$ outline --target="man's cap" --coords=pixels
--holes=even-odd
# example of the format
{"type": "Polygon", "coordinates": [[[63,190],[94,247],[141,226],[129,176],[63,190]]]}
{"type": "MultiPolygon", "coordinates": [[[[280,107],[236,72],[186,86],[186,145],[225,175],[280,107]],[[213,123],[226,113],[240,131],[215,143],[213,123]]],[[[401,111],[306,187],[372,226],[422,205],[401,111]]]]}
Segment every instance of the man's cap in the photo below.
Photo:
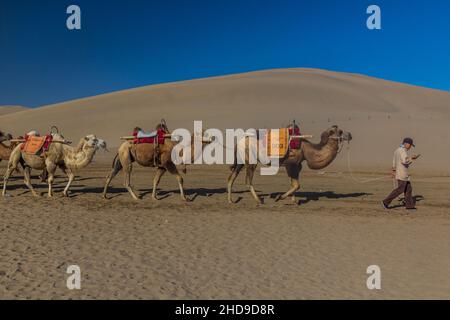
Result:
{"type": "Polygon", "coordinates": [[[413,146],[414,148],[415,146],[413,142],[413,139],[408,137],[403,139],[403,144],[407,143],[413,146]]]}

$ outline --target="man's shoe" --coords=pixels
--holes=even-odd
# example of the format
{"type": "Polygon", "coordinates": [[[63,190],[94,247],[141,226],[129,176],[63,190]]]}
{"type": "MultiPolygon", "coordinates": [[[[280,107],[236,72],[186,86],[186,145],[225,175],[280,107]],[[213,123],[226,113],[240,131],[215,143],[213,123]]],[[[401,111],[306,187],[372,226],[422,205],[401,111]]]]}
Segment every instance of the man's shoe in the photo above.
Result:
{"type": "Polygon", "coordinates": [[[391,209],[389,207],[389,206],[384,203],[384,201],[382,201],[382,205],[385,210],[391,209]]]}

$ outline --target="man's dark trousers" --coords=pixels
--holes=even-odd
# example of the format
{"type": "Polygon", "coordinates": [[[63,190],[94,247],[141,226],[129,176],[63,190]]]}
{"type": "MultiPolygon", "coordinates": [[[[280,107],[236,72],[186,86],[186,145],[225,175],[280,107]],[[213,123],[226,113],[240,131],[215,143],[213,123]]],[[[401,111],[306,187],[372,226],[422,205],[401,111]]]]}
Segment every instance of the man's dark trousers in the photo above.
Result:
{"type": "Polygon", "coordinates": [[[412,186],[410,181],[407,181],[397,180],[398,184],[398,187],[392,191],[390,195],[384,200],[383,201],[386,206],[389,206],[392,201],[402,194],[404,194],[405,197],[406,207],[408,209],[414,208],[415,206],[414,200],[412,196],[412,186]]]}

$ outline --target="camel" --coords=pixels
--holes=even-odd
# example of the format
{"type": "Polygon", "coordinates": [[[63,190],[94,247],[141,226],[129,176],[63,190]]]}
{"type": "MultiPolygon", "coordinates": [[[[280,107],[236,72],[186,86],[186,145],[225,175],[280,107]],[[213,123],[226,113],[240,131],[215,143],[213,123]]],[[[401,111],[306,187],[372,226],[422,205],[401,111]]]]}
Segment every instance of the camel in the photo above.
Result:
{"type": "MultiPolygon", "coordinates": [[[[10,142],[9,146],[6,145],[2,142],[7,141],[13,139],[13,138],[9,133],[7,136],[8,138],[0,142],[0,162],[3,160],[8,161],[12,152],[14,149],[20,142],[14,141],[15,142],[10,142]]],[[[46,169],[44,169],[40,176],[39,176],[42,182],[45,182],[47,178],[47,174],[46,169]]],[[[24,138],[20,136],[16,138],[19,140],[24,138]]],[[[0,130],[0,136],[4,134],[0,130]]],[[[20,172],[17,167],[16,172],[20,172]]]]}
{"type": "Polygon", "coordinates": [[[10,145],[8,146],[3,143],[6,141],[8,141],[12,139],[12,135],[10,134],[5,134],[4,132],[0,131],[0,162],[3,160],[9,160],[10,155],[13,149],[17,144],[18,143],[10,143],[10,145]]]}
{"type": "MultiPolygon", "coordinates": [[[[302,169],[302,162],[305,161],[310,169],[319,170],[328,166],[336,157],[339,152],[341,144],[345,141],[351,141],[352,137],[351,133],[342,131],[338,126],[333,126],[322,133],[320,143],[316,144],[312,143],[306,139],[302,139],[301,146],[299,150],[290,150],[289,154],[280,160],[280,164],[286,168],[287,174],[291,181],[291,188],[286,192],[276,198],[276,201],[283,200],[292,195],[300,188],[299,180],[299,176],[302,169]]],[[[235,164],[230,167],[231,171],[227,181],[228,203],[234,203],[232,199],[232,188],[234,183],[242,168],[246,167],[246,182],[252,195],[258,204],[262,204],[261,198],[257,195],[253,186],[253,179],[257,164],[248,164],[248,158],[245,164],[235,164]]],[[[295,200],[295,195],[292,199],[295,200]]]]}
{"type": "MultiPolygon", "coordinates": [[[[162,176],[167,171],[176,177],[180,192],[181,197],[183,201],[189,201],[185,195],[183,184],[183,179],[176,166],[172,161],[171,154],[174,147],[178,142],[172,140],[168,135],[163,144],[159,145],[159,157],[157,163],[155,163],[155,145],[151,143],[134,144],[129,141],[124,142],[119,148],[118,152],[113,161],[111,173],[107,177],[103,193],[103,197],[107,200],[107,194],[108,188],[113,178],[124,168],[124,185],[134,200],[140,200],[136,194],[131,185],[131,180],[132,164],[135,162],[144,167],[156,167],[157,169],[153,182],[152,199],[157,200],[157,188],[162,176]]],[[[199,157],[201,150],[196,150],[197,154],[194,154],[194,140],[192,136],[191,141],[191,153],[192,163],[199,157]]],[[[208,143],[211,141],[202,137],[202,143],[208,143]]],[[[185,167],[182,171],[186,172],[185,167]]]]}
{"type": "Polygon", "coordinates": [[[20,162],[24,168],[24,181],[26,185],[35,197],[41,194],[35,191],[30,181],[30,175],[31,169],[42,170],[46,169],[48,173],[48,196],[52,198],[53,194],[52,186],[56,169],[58,166],[68,177],[68,182],[63,192],[63,196],[68,196],[69,189],[73,181],[75,176],[74,172],[79,169],[86,167],[93,159],[97,150],[102,149],[106,149],[106,144],[104,140],[98,138],[94,135],[88,135],[81,139],[77,147],[69,146],[63,136],[57,133],[52,133],[53,140],[44,156],[27,154],[21,150],[22,143],[15,147],[11,154],[4,180],[3,190],[2,195],[6,196],[7,183],[12,173],[20,162]]]}

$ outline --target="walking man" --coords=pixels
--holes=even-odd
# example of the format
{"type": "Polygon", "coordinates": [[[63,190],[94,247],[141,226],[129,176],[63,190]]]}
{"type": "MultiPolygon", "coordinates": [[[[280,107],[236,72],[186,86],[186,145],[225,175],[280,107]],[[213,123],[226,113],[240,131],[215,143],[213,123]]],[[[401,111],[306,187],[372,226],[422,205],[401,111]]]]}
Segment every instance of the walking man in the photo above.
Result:
{"type": "Polygon", "coordinates": [[[408,152],[411,148],[415,146],[411,138],[405,138],[401,146],[395,151],[393,161],[392,175],[396,179],[398,183],[398,187],[391,192],[387,197],[387,198],[383,200],[382,204],[385,209],[389,209],[390,203],[400,195],[404,193],[406,208],[408,210],[415,210],[415,202],[412,196],[412,187],[409,174],[409,166],[421,155],[415,155],[409,158],[408,152]]]}

